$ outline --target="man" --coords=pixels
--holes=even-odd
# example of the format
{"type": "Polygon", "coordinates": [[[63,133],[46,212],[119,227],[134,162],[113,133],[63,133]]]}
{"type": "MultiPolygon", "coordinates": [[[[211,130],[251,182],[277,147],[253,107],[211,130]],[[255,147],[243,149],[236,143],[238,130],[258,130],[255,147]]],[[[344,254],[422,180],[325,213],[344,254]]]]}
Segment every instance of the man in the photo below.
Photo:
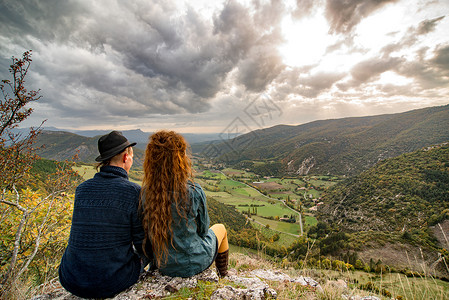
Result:
{"type": "Polygon", "coordinates": [[[76,190],[71,230],[68,245],[62,258],[59,270],[59,278],[63,287],[76,296],[87,298],[104,298],[111,297],[136,283],[140,274],[142,265],[141,261],[147,259],[143,256],[142,245],[144,232],[138,213],[140,186],[128,180],[128,173],[133,163],[133,146],[137,143],[131,143],[119,132],[113,131],[101,137],[98,142],[99,155],[96,159],[99,163],[100,170],[95,176],[79,185],[76,190]],[[138,251],[140,255],[136,254],[134,249],[138,251]]]}

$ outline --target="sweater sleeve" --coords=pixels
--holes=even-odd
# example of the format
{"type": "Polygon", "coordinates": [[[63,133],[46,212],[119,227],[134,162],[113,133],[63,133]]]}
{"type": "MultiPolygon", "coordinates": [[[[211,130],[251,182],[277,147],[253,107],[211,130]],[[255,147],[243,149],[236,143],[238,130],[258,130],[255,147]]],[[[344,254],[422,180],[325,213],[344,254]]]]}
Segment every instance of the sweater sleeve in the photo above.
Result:
{"type": "Polygon", "coordinates": [[[205,194],[202,188],[198,185],[196,185],[195,188],[196,193],[195,194],[196,200],[199,201],[198,209],[197,222],[197,230],[199,235],[203,237],[204,236],[208,233],[208,231],[210,224],[210,220],[209,218],[205,194]]]}

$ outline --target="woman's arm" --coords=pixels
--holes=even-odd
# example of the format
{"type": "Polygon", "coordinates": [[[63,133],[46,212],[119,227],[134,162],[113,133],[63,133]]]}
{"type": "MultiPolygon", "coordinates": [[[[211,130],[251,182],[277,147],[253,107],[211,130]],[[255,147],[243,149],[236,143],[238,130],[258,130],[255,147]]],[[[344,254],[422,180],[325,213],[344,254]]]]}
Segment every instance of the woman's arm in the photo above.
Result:
{"type": "Polygon", "coordinates": [[[203,190],[200,186],[196,184],[195,187],[195,193],[194,193],[197,198],[196,200],[199,201],[198,206],[198,213],[196,218],[197,224],[197,231],[200,236],[205,236],[207,233],[210,225],[210,221],[208,213],[207,205],[206,200],[206,196],[203,190]]]}

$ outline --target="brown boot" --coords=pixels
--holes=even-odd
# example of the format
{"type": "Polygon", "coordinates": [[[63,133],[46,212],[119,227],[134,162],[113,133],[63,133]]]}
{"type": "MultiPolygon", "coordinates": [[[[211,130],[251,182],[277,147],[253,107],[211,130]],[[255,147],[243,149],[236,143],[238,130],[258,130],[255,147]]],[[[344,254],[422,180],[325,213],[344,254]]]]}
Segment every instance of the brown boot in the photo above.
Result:
{"type": "Polygon", "coordinates": [[[216,259],[215,258],[215,263],[218,273],[220,277],[224,277],[227,276],[228,262],[228,258],[229,250],[224,251],[226,252],[218,253],[216,259]]]}

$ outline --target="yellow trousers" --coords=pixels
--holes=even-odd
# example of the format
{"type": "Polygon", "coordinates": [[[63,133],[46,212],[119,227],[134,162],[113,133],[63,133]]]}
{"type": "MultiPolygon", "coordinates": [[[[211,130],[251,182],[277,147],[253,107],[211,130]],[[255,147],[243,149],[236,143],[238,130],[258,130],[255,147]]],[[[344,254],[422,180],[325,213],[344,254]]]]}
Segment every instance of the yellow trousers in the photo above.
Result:
{"type": "Polygon", "coordinates": [[[225,226],[222,224],[214,224],[211,228],[215,234],[217,238],[218,242],[218,253],[222,253],[228,250],[229,248],[227,236],[227,232],[225,226]]]}

